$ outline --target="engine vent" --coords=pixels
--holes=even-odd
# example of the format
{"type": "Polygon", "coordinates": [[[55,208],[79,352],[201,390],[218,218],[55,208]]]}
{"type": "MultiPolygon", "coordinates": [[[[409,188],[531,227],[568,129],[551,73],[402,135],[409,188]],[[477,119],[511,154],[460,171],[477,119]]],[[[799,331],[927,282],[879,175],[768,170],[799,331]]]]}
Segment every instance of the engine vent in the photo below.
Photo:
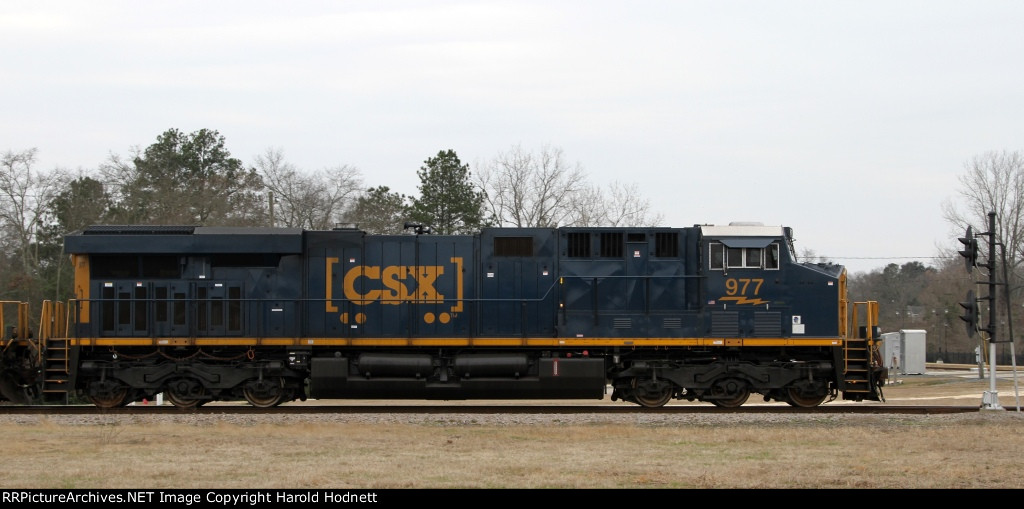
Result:
{"type": "Polygon", "coordinates": [[[739,312],[716,311],[711,313],[711,335],[720,337],[739,336],[739,312]]]}
{"type": "Polygon", "coordinates": [[[782,316],[781,312],[756,312],[754,315],[754,335],[763,337],[768,336],[782,336],[782,316]]]}

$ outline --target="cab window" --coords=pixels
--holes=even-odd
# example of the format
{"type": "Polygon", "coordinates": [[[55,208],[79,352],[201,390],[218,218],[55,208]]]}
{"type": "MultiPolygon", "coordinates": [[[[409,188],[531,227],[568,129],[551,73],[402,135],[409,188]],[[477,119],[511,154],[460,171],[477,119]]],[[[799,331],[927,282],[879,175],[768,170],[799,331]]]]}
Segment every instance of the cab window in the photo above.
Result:
{"type": "Polygon", "coordinates": [[[763,268],[776,271],[779,267],[779,246],[776,242],[763,247],[749,247],[745,248],[735,247],[730,247],[718,242],[709,243],[710,249],[709,257],[711,270],[720,270],[738,268],[763,268]]]}
{"type": "Polygon", "coordinates": [[[779,246],[777,243],[773,243],[765,248],[765,269],[778,269],[780,264],[779,259],[779,246]]]}

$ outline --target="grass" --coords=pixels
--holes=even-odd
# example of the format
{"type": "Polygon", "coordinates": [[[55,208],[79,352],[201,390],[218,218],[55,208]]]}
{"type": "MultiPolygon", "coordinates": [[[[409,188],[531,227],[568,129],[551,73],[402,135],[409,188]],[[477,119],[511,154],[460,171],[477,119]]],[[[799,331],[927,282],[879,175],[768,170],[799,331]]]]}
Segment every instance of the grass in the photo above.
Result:
{"type": "MultiPolygon", "coordinates": [[[[931,415],[767,414],[664,414],[659,420],[640,415],[613,420],[554,414],[509,421],[486,415],[427,415],[418,420],[395,415],[367,423],[373,416],[292,415],[276,423],[252,416],[242,423],[227,415],[173,415],[161,420],[129,416],[40,417],[28,416],[0,419],[0,433],[5,438],[0,457],[5,469],[0,488],[233,489],[295,489],[600,488],[623,489],[650,488],[782,489],[787,488],[1024,488],[1024,417],[1012,409],[1013,388],[1000,385],[1005,411],[931,415]]],[[[889,404],[927,404],[938,391],[955,405],[978,404],[988,381],[963,379],[940,384],[933,379],[904,377],[904,382],[887,389],[889,404]]]]}
{"type": "Polygon", "coordinates": [[[6,467],[1,488],[236,488],[243,489],[324,488],[781,488],[1021,488],[1024,442],[1020,420],[1011,415],[962,414],[954,416],[886,417],[868,423],[845,424],[842,417],[791,424],[781,423],[644,425],[600,424],[517,425],[513,427],[484,424],[471,425],[324,423],[238,425],[219,421],[196,424],[57,425],[44,418],[34,424],[0,424],[6,445],[0,457],[6,467]]]}

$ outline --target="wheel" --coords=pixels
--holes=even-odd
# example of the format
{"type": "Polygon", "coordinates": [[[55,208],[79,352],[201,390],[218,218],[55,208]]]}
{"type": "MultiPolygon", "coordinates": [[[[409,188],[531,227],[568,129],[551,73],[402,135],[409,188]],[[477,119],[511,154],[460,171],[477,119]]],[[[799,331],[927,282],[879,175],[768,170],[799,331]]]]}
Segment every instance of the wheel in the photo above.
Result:
{"type": "Polygon", "coordinates": [[[744,390],[743,392],[732,397],[733,398],[718,399],[710,400],[714,405],[723,408],[736,408],[742,406],[748,399],[750,394],[748,390],[744,390]]]}
{"type": "Polygon", "coordinates": [[[243,388],[243,394],[246,400],[253,406],[262,408],[266,408],[276,406],[283,402],[286,391],[283,388],[283,379],[278,379],[274,381],[255,381],[247,383],[243,388]]]}
{"type": "Polygon", "coordinates": [[[647,380],[633,379],[633,394],[637,403],[644,407],[651,408],[656,408],[661,407],[668,403],[672,397],[672,386],[669,382],[647,380]]]}
{"type": "Polygon", "coordinates": [[[742,380],[734,379],[726,379],[715,383],[712,388],[711,397],[706,399],[717,407],[726,408],[738,408],[748,400],[750,392],[748,384],[742,380]]]}
{"type": "Polygon", "coordinates": [[[28,397],[25,387],[21,386],[16,382],[10,378],[9,378],[6,373],[2,376],[0,376],[0,395],[15,404],[21,404],[26,405],[31,403],[31,398],[28,397]]]}
{"type": "Polygon", "coordinates": [[[199,400],[195,398],[187,398],[175,393],[174,391],[166,391],[165,394],[169,402],[171,402],[174,406],[182,408],[194,408],[199,406],[199,400]]]}
{"type": "Polygon", "coordinates": [[[96,406],[100,408],[116,408],[124,405],[128,391],[128,387],[122,385],[105,382],[103,383],[97,382],[90,385],[88,399],[96,406]]]}
{"type": "Polygon", "coordinates": [[[194,380],[181,378],[168,383],[164,392],[167,398],[174,406],[182,408],[195,408],[206,402],[202,397],[205,393],[205,389],[201,384],[194,380]]]}
{"type": "Polygon", "coordinates": [[[661,407],[668,403],[671,399],[672,393],[670,387],[666,387],[659,393],[650,394],[646,393],[642,395],[639,393],[636,394],[636,401],[642,406],[649,408],[656,408],[661,407]]]}
{"type": "Polygon", "coordinates": [[[791,387],[787,390],[786,399],[787,404],[795,407],[806,408],[816,407],[822,403],[826,398],[828,394],[803,393],[798,387],[791,387]]]}
{"type": "Polygon", "coordinates": [[[0,395],[15,404],[32,404],[35,396],[41,393],[41,385],[42,379],[37,368],[37,356],[32,349],[22,349],[17,347],[10,350],[5,349],[1,362],[4,368],[0,376],[0,395]]]}

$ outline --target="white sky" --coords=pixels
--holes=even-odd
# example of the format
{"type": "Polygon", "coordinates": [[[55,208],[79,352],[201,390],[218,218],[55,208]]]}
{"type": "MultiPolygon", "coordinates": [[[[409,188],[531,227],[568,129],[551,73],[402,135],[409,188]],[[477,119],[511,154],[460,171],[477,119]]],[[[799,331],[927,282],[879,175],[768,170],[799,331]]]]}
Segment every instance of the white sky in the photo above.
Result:
{"type": "Polygon", "coordinates": [[[418,195],[416,170],[441,150],[453,149],[471,168],[517,145],[534,153],[546,146],[561,148],[568,162],[583,166],[592,184],[635,184],[667,226],[753,221],[794,227],[798,250],[810,249],[858,272],[937,255],[938,247],[958,248],[957,233],[941,217],[941,202],[957,198],[958,178],[969,160],[988,151],[1021,150],[1024,115],[1024,2],[1014,1],[482,1],[95,1],[0,0],[0,151],[38,148],[37,168],[95,169],[112,154],[128,156],[132,147],[146,147],[170,127],[188,133],[207,127],[223,134],[229,151],[247,165],[269,148],[281,149],[289,163],[309,171],[348,164],[361,170],[366,186],[385,185],[398,192],[418,195]]]}

